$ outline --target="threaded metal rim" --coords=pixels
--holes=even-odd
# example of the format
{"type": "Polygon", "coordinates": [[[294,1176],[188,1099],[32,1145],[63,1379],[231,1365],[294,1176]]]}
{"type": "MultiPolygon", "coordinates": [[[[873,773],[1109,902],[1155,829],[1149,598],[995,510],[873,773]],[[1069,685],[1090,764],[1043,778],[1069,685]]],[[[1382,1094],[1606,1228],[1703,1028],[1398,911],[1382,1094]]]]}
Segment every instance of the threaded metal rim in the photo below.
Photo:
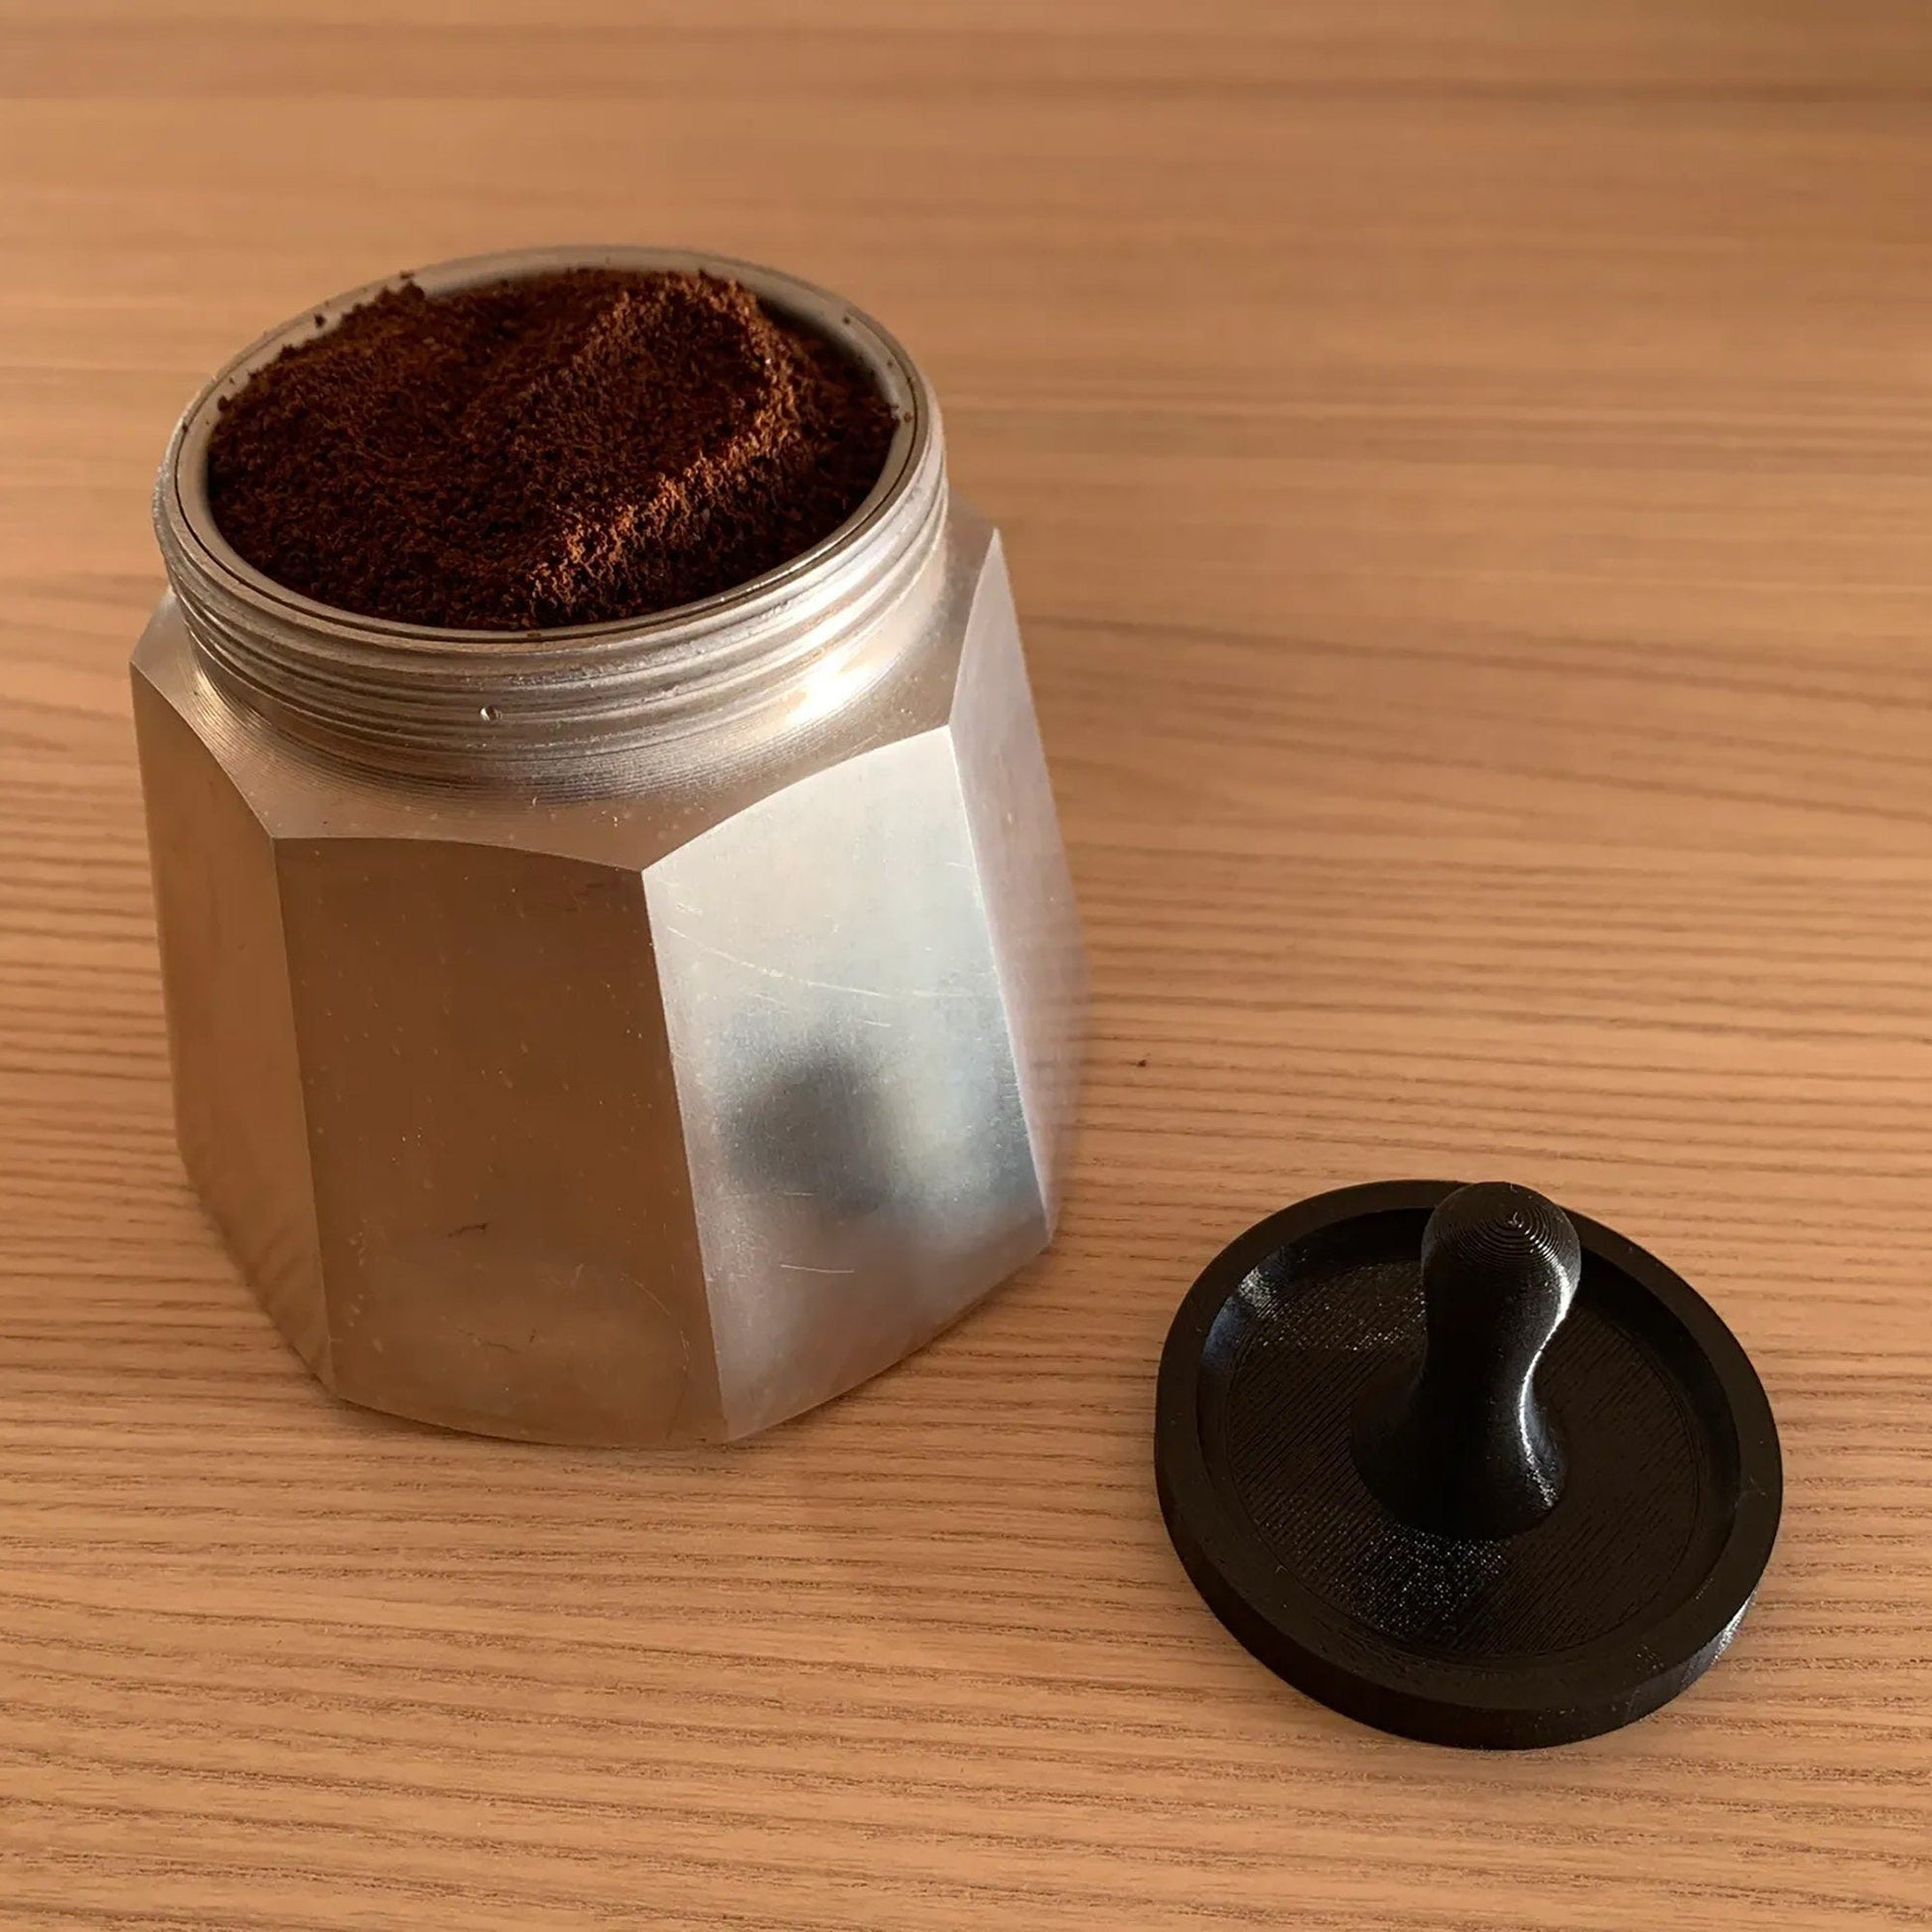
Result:
{"type": "Polygon", "coordinates": [[[365,285],[313,308],[262,337],[220,369],[184,414],[170,441],[155,490],[155,528],[172,589],[202,665],[221,689],[312,749],[413,775],[532,779],[601,759],[638,756],[759,707],[811,672],[845,669],[842,691],[862,689],[885,664],[865,646],[884,617],[920,578],[943,536],[948,498],[937,400],[909,355],[883,328],[838,296],[772,268],[691,251],[634,247],[561,247],[465,258],[417,271],[407,278],[431,294],[576,267],[701,270],[740,281],[780,314],[837,342],[871,373],[899,419],[878,483],[845,523],[796,558],[735,589],[641,619],[523,632],[441,628],[371,619],[324,605],[278,585],[237,555],[214,524],[206,489],[207,444],[221,403],[292,342],[309,339],[403,277],[365,285]]]}

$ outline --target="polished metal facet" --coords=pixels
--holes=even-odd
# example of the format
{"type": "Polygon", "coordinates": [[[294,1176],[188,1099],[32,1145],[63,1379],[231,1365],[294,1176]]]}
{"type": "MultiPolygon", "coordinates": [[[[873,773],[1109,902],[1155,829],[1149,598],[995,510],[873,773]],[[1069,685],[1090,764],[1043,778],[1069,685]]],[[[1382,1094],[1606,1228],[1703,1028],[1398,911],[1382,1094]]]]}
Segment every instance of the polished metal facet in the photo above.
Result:
{"type": "MultiPolygon", "coordinates": [[[[157,494],[171,588],[134,652],[133,672],[184,1161],[281,1331],[326,1384],[367,1406],[455,1427],[551,1442],[672,1444],[743,1437],[829,1398],[917,1348],[1048,1239],[1077,1078],[1084,974],[1075,916],[998,535],[946,493],[937,408],[903,351],[850,307],[769,272],[706,261],[850,343],[902,410],[883,483],[842,532],[769,580],[646,622],[522,637],[411,630],[322,609],[253,578],[207,521],[198,469],[209,410],[280,339],[239,357],[183,422],[157,494]]],[[[420,278],[439,287],[557,265],[549,254],[453,265],[420,278]]],[[[608,250],[567,259],[688,266],[694,257],[608,250]]]]}

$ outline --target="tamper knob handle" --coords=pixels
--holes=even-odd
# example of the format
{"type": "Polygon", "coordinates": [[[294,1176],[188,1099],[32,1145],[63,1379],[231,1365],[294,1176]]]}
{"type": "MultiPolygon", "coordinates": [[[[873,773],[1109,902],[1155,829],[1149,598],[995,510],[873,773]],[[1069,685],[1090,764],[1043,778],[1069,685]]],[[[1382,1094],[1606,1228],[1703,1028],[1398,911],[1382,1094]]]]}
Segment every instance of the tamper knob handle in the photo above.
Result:
{"type": "Polygon", "coordinates": [[[1464,1186],[1438,1204],[1424,1230],[1421,1261],[1426,1339],[1421,1352],[1370,1383],[1356,1407],[1352,1443],[1357,1467],[1384,1507],[1418,1527],[1455,1538],[1499,1538],[1526,1529],[1550,1512],[1563,1488],[1563,1458],[1534,1387],[1537,1362],[1575,1300],[1583,1255],[1575,1228],[1557,1205],[1532,1190],[1502,1182],[1464,1186]]]}

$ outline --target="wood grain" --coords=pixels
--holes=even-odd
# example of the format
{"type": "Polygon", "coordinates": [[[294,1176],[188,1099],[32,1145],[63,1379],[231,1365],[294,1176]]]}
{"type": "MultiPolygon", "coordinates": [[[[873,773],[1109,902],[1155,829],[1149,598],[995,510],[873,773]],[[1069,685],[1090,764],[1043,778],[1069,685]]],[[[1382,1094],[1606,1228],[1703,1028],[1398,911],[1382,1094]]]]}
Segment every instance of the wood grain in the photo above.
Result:
{"type": "Polygon", "coordinates": [[[1718,1929],[1932,1923],[1932,36],[1919,0],[1646,0],[1545,9],[1475,0],[578,0],[0,1],[0,1919],[6,1926],[973,1928],[1718,1929]],[[522,1450],[396,1426],[332,1404],[281,1348],[204,1225],[175,1161],[123,661],[160,584],[145,495],[171,418],[231,347],[314,298],[422,259],[573,238],[685,241],[778,262],[851,293],[913,345],[947,405],[956,480],[1006,527],[1098,979],[1083,1146],[1055,1252],[914,1363],[743,1451],[663,1458],[522,1450]],[[1620,1226],[1684,1269],[1753,1349],[1785,1431],[1786,1531],[1736,1650],[1677,1706],[1626,1732],[1557,1753],[1471,1759],[1357,1730],[1282,1689],[1224,1637],[1179,1575],[1151,1493],[1151,1382],[1168,1315],[1204,1257],[1260,1211],[1330,1183],[1415,1172],[1518,1176],[1620,1226]]]}

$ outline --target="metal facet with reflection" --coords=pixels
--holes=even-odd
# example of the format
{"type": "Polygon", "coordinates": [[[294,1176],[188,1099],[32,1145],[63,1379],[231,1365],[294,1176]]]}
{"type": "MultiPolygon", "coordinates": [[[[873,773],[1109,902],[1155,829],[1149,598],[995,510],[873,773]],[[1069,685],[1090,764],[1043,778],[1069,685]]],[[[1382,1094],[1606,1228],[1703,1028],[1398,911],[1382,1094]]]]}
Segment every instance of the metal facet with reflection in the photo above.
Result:
{"type": "Polygon", "coordinates": [[[829,1398],[919,1347],[1048,1240],[1074,1102],[1085,969],[998,534],[947,493],[937,407],[904,351],[847,304],[768,270],[667,251],[606,250],[462,261],[415,278],[430,291],[582,262],[713,268],[843,343],[873,371],[901,418],[884,476],[852,520],[801,559],[734,593],[638,622],[529,635],[422,630],[326,610],[265,581],[220,541],[202,488],[207,436],[218,403],[292,336],[281,330],[236,359],[183,418],[157,487],[157,524],[171,586],[133,654],[133,679],[184,1162],[267,1311],[317,1376],[347,1399],[432,1423],[541,1441],[664,1445],[743,1437],[829,1398]]]}

